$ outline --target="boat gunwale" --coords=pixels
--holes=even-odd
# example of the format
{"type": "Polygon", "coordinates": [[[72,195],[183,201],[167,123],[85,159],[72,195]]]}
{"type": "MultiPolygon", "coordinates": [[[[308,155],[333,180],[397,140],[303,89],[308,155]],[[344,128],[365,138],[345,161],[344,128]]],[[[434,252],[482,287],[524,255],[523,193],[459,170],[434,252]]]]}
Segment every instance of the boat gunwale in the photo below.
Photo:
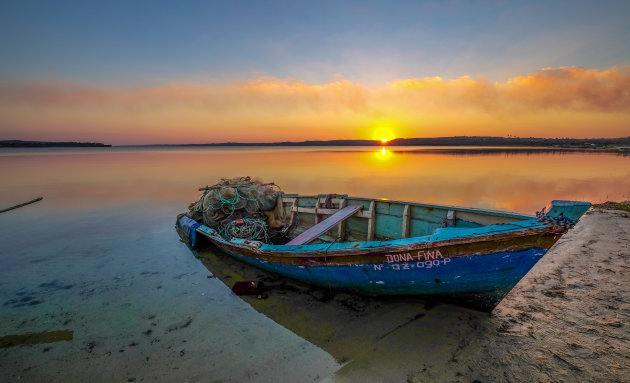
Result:
{"type": "Polygon", "coordinates": [[[227,241],[214,230],[202,224],[196,231],[202,234],[217,246],[221,248],[239,252],[243,256],[268,257],[282,259],[295,258],[293,259],[327,257],[370,256],[383,255],[387,253],[394,253],[447,247],[452,246],[473,245],[483,243],[490,243],[510,239],[517,239],[532,236],[536,237],[543,236],[558,236],[563,234],[555,231],[553,227],[538,223],[529,227],[514,228],[499,232],[491,232],[481,235],[466,236],[430,241],[432,235],[385,241],[373,241],[345,242],[329,244],[299,245],[271,245],[256,241],[238,240],[227,241]],[[243,250],[249,254],[242,254],[243,250]],[[337,245],[334,249],[332,245],[337,245]]]}

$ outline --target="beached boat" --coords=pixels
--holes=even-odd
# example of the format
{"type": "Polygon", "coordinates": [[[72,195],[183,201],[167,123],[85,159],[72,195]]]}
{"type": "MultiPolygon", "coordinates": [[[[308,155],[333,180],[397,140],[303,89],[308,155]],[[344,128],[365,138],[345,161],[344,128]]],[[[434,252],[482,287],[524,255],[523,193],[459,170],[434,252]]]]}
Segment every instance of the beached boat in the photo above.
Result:
{"type": "Polygon", "coordinates": [[[551,247],[590,208],[590,203],[573,201],[553,201],[535,216],[496,211],[334,195],[303,196],[282,194],[282,204],[293,228],[290,240],[284,244],[271,244],[236,238],[227,241],[215,230],[184,215],[178,218],[176,227],[184,240],[194,248],[209,242],[232,256],[251,265],[314,285],[375,295],[409,295],[454,297],[482,309],[491,310],[519,281],[551,247]]]}

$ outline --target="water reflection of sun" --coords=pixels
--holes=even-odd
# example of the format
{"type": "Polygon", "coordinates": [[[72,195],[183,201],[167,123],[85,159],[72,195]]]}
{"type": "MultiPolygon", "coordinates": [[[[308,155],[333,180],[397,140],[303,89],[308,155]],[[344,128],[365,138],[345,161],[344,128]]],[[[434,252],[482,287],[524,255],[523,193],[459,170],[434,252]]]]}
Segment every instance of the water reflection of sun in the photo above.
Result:
{"type": "Polygon", "coordinates": [[[361,164],[360,166],[366,166],[376,172],[375,174],[380,174],[380,172],[387,172],[388,175],[391,172],[396,172],[399,167],[403,165],[405,157],[400,155],[399,150],[393,151],[390,148],[385,146],[380,146],[378,147],[374,147],[359,154],[357,158],[358,162],[351,165],[355,166],[361,164]]]}
{"type": "Polygon", "coordinates": [[[381,149],[375,152],[374,153],[374,154],[378,160],[385,161],[383,160],[388,160],[392,157],[392,153],[384,147],[381,147],[381,149]]]}

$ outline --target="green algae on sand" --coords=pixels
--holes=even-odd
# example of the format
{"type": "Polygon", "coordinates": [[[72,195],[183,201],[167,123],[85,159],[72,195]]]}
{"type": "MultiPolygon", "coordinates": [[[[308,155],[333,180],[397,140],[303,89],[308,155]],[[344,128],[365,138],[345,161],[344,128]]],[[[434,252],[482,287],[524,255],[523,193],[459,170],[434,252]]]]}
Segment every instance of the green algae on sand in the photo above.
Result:
{"type": "Polygon", "coordinates": [[[593,204],[592,207],[607,210],[620,210],[628,212],[630,212],[630,201],[614,202],[609,201],[599,204],[593,204]]]}
{"type": "Polygon", "coordinates": [[[22,345],[38,344],[43,343],[49,343],[63,341],[68,341],[73,339],[74,330],[59,330],[57,331],[47,331],[36,333],[29,333],[13,335],[8,335],[0,337],[0,348],[4,348],[22,345]]]}

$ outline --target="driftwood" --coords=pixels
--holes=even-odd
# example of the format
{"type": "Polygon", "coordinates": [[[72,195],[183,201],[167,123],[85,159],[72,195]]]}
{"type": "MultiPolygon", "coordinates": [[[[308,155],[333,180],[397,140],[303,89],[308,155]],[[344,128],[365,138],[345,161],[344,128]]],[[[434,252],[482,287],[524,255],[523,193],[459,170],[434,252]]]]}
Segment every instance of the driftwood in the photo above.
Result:
{"type": "Polygon", "coordinates": [[[31,204],[42,200],[43,198],[44,197],[39,197],[30,201],[19,204],[2,210],[0,210],[0,213],[2,213],[15,209],[31,204]]]}

